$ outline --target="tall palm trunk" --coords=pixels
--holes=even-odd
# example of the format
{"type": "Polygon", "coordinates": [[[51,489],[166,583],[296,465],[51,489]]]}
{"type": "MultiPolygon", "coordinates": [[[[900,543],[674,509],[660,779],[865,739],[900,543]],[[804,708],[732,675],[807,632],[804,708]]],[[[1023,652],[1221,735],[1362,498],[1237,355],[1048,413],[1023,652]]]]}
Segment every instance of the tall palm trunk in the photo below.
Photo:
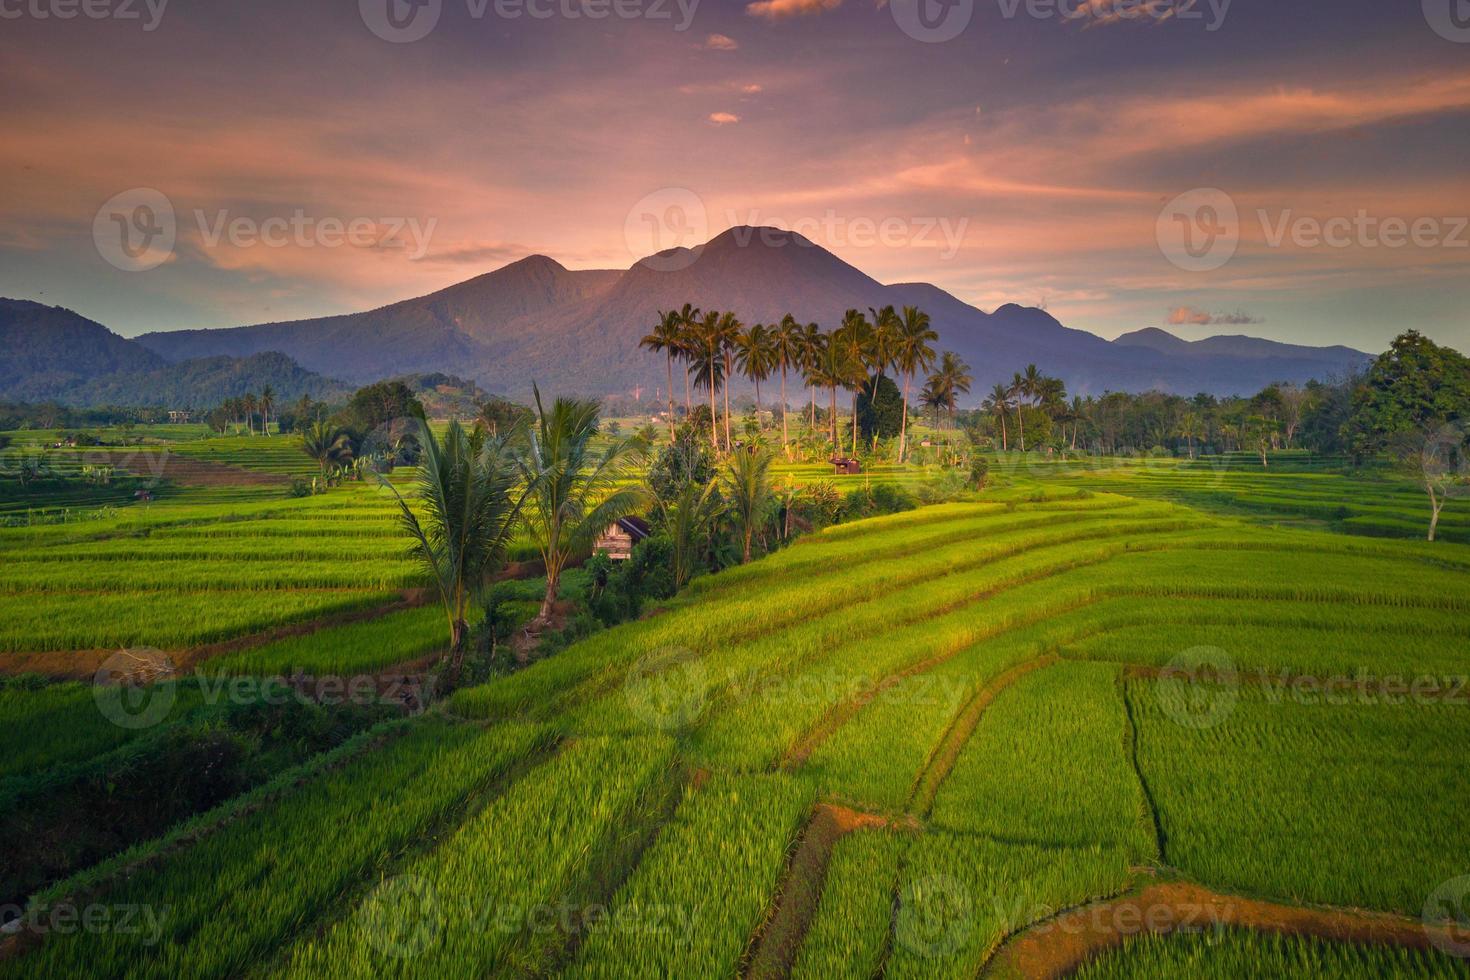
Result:
{"type": "Polygon", "coordinates": [[[668,396],[669,426],[671,445],[675,440],[675,409],[674,392],[672,378],[672,350],[666,350],[666,357],[668,373],[668,396]]]}
{"type": "Polygon", "coordinates": [[[686,393],[686,417],[692,415],[692,396],[690,379],[688,369],[684,373],[684,377],[686,393]]]}
{"type": "Polygon", "coordinates": [[[1002,425],[1002,430],[1003,452],[1008,452],[1008,436],[1005,413],[1002,410],[999,414],[1002,425]]]}
{"type": "Polygon", "coordinates": [[[853,454],[856,455],[858,443],[858,428],[857,405],[858,389],[854,388],[851,405],[852,415],[852,440],[853,454]]]}
{"type": "Polygon", "coordinates": [[[836,401],[836,385],[831,385],[830,390],[831,400],[829,421],[830,425],[830,436],[834,449],[834,455],[841,456],[842,452],[841,446],[838,440],[836,401]]]}
{"type": "Polygon", "coordinates": [[[731,437],[730,418],[730,406],[729,385],[732,371],[731,356],[727,348],[724,356],[725,364],[725,369],[723,390],[724,406],[725,413],[724,420],[725,448],[727,452],[731,451],[733,445],[731,437]]]}
{"type": "Polygon", "coordinates": [[[905,375],[901,424],[899,455],[899,462],[903,463],[906,458],[906,431],[910,386],[912,378],[912,373],[905,375]]]}
{"type": "Polygon", "coordinates": [[[783,444],[783,451],[789,460],[790,455],[789,438],[787,423],[786,366],[783,360],[781,368],[781,409],[783,444]]]}
{"type": "Polygon", "coordinates": [[[1019,405],[1017,407],[1018,427],[1020,447],[1020,451],[1024,454],[1026,450],[1024,436],[1023,406],[1019,405]]]}
{"type": "Polygon", "coordinates": [[[711,437],[713,450],[719,455],[720,447],[718,438],[717,415],[713,367],[713,360],[711,360],[708,383],[711,418],[711,437]]]}

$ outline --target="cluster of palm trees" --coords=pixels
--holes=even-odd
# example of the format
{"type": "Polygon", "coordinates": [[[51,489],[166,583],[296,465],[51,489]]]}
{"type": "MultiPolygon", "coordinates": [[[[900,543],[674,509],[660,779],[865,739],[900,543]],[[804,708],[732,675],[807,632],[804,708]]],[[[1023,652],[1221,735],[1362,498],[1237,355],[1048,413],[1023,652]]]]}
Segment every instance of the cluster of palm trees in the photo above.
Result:
{"type": "Polygon", "coordinates": [[[665,355],[668,387],[668,423],[672,440],[677,416],[674,374],[676,360],[684,377],[685,413],[693,415],[694,388],[709,400],[711,445],[718,454],[732,450],[729,383],[739,376],[755,384],[757,414],[761,406],[761,384],[779,376],[782,446],[789,457],[791,449],[787,388],[789,376],[798,376],[809,391],[809,428],[816,429],[816,392],[825,389],[829,396],[829,437],[835,452],[843,451],[837,424],[837,389],[851,392],[853,452],[858,444],[857,400],[860,391],[877,392],[877,382],[891,371],[903,378],[903,410],[899,438],[900,462],[907,453],[908,405],[914,378],[938,364],[938,370],[927,376],[924,392],[940,400],[952,415],[957,397],[968,392],[972,380],[964,361],[950,351],[937,358],[933,344],[939,340],[927,314],[913,306],[847,311],[840,326],[827,332],[815,323],[802,323],[789,313],[775,324],[757,323],[747,328],[733,312],[705,311],[686,303],[681,310],[660,311],[652,331],[640,340],[640,347],[665,355]]]}
{"type": "Polygon", "coordinates": [[[1075,425],[1081,418],[1073,409],[1080,413],[1080,403],[1076,398],[1071,406],[1067,405],[1065,384],[1061,379],[1043,375],[1034,364],[1028,364],[1023,372],[1015,373],[1011,382],[994,386],[982,405],[983,410],[994,415],[1001,434],[1002,449],[1009,451],[1010,421],[1014,419],[1020,451],[1026,452],[1024,409],[1040,409],[1064,426],[1069,422],[1074,425],[1073,442],[1075,448],[1075,425]]]}
{"type": "Polygon", "coordinates": [[[227,399],[220,405],[228,417],[236,424],[245,423],[250,436],[255,434],[254,422],[258,413],[260,417],[260,432],[269,436],[269,423],[271,412],[275,405],[276,394],[270,386],[265,386],[259,394],[251,392],[239,397],[227,399]]]}
{"type": "Polygon", "coordinates": [[[645,449],[638,437],[599,438],[600,414],[598,402],[564,397],[547,406],[536,389],[533,415],[493,435],[479,421],[470,430],[453,420],[441,438],[424,422],[415,436],[420,452],[416,492],[420,507],[411,507],[389,480],[379,478],[399,503],[399,523],[414,541],[414,553],[428,572],[446,616],[450,640],[450,676],[457,676],[465,655],[470,605],[505,559],[512,536],[523,533],[535,542],[545,568],[546,590],[533,626],[549,624],[554,613],[562,574],[574,558],[587,553],[598,536],[615,521],[644,507],[647,492],[632,479],[645,449]]]}

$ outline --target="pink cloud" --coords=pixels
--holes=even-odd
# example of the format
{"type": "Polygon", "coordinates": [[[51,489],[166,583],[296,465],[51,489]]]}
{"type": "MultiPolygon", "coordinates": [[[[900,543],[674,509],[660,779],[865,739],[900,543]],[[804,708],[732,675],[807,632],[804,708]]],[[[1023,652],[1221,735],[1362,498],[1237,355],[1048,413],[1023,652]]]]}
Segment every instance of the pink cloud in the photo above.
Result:
{"type": "Polygon", "coordinates": [[[727,125],[739,123],[741,117],[735,114],[727,112],[713,112],[708,117],[708,121],[716,125],[727,125]]]}
{"type": "Polygon", "coordinates": [[[712,33],[707,38],[704,44],[704,48],[712,50],[731,51],[739,49],[739,43],[735,40],[726,35],[716,33],[712,33]]]}

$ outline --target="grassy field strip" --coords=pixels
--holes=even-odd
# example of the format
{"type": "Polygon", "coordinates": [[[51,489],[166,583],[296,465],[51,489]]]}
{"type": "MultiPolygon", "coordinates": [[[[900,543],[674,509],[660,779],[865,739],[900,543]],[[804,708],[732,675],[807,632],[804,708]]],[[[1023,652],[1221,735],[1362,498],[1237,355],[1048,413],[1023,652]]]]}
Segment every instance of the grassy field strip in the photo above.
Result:
{"type": "Polygon", "coordinates": [[[383,606],[401,597],[396,592],[318,589],[282,591],[227,591],[188,593],[128,592],[96,594],[0,594],[0,670],[20,665],[18,659],[3,657],[7,653],[109,649],[144,646],[179,650],[268,630],[273,627],[383,606]]]}
{"type": "MultiPolygon", "coordinates": [[[[676,651],[698,655],[776,634],[782,629],[802,629],[812,618],[831,617],[860,606],[903,609],[898,600],[924,602],[932,587],[926,585],[935,575],[946,585],[960,573],[1046,546],[1060,547],[1075,539],[1107,537],[1114,533],[1105,526],[1066,526],[1054,531],[1024,531],[998,535],[981,546],[968,541],[932,551],[909,562],[872,564],[849,576],[842,567],[829,566],[824,574],[799,579],[774,596],[767,590],[743,590],[705,602],[677,602],[656,618],[602,632],[552,658],[494,683],[456,693],[453,708],[469,717],[507,717],[526,711],[546,713],[616,688],[624,679],[628,666],[642,657],[676,651]]],[[[1160,523],[1155,521],[1127,525],[1141,532],[1160,533],[1160,523]]],[[[894,615],[885,612],[879,615],[891,622],[894,615]]]]}
{"type": "Polygon", "coordinates": [[[986,711],[934,798],[930,821],[936,827],[985,835],[993,839],[1054,846],[1081,847],[1098,843],[1125,848],[1134,864],[1157,858],[1152,820],[1128,754],[1128,732],[1117,667],[1105,664],[1064,663],[1029,673],[1001,692],[986,711]]]}
{"type": "Polygon", "coordinates": [[[780,580],[800,571],[823,570],[840,561],[845,567],[913,555],[962,540],[1054,525],[1059,522],[1113,516],[1123,510],[1140,517],[1170,512],[1156,504],[1144,504],[1125,498],[1095,497],[1096,505],[1085,508],[1055,504],[994,505],[978,504],[948,504],[836,526],[800,539],[789,548],[763,561],[730,569],[716,576],[702,577],[691,583],[689,595],[707,596],[763,582],[780,580]],[[929,515],[931,511],[941,511],[942,520],[932,516],[925,520],[897,520],[914,515],[929,515]],[[887,535],[881,546],[872,539],[875,532],[887,535]]]}
{"type": "Polygon", "coordinates": [[[1462,860],[1470,850],[1470,825],[1462,817],[1470,802],[1462,761],[1447,749],[1470,741],[1470,714],[1460,704],[1301,704],[1268,689],[1246,686],[1216,693],[1229,710],[1214,727],[1192,728],[1177,724],[1159,701],[1161,686],[1151,680],[1134,679],[1125,687],[1137,729],[1138,760],[1157,808],[1163,834],[1164,862],[1213,887],[1294,902],[1309,902],[1419,915],[1426,897],[1440,883],[1463,873],[1462,860]]]}
{"type": "Polygon", "coordinates": [[[43,560],[9,562],[0,573],[0,594],[58,594],[138,592],[183,594],[206,592],[262,590],[282,591],[313,588],[404,589],[423,585],[423,571],[406,560],[332,560],[320,561],[259,559],[242,556],[238,562],[221,558],[209,561],[161,559],[146,561],[106,562],[80,570],[67,562],[57,563],[43,560]]]}
{"type": "Polygon", "coordinates": [[[912,834],[901,831],[862,830],[842,836],[836,843],[824,875],[818,904],[800,947],[790,975],[793,980],[869,980],[878,975],[888,949],[901,859],[912,834]]]}
{"type": "MultiPolygon", "coordinates": [[[[1439,618],[1428,622],[1404,622],[1398,616],[1378,622],[1362,614],[1352,628],[1276,623],[1265,613],[1254,623],[1203,623],[1181,615],[1177,622],[1142,625],[1115,625],[1065,647],[1067,657],[1163,667],[1187,647],[1214,647],[1226,652],[1246,683],[1284,677],[1324,677],[1334,675],[1380,677],[1386,674],[1446,677],[1470,673],[1470,624],[1463,615],[1434,611],[1439,618]]],[[[1416,611],[1416,616],[1427,619],[1430,611],[1416,611]]]]}
{"type": "Polygon", "coordinates": [[[444,609],[436,605],[400,611],[365,621],[329,627],[207,660],[199,669],[204,672],[237,675],[348,675],[376,671],[417,660],[449,646],[444,609]]]}
{"type": "Polygon", "coordinates": [[[1127,849],[1097,845],[1075,848],[1003,844],[977,836],[930,831],[912,838],[901,861],[897,908],[893,917],[893,938],[883,969],[884,978],[942,980],[975,977],[1005,937],[1061,910],[1118,894],[1126,887],[1130,874],[1127,849]]]}
{"type": "Polygon", "coordinates": [[[1292,977],[1307,980],[1335,980],[1342,977],[1368,977],[1463,978],[1470,970],[1462,961],[1453,961],[1438,952],[1392,946],[1346,943],[1239,928],[1161,935],[1149,933],[1125,942],[1121,947],[1081,965],[1072,976],[1080,980],[1169,980],[1185,976],[1199,980],[1233,980],[1248,976],[1292,977]]]}
{"type": "Polygon", "coordinates": [[[611,927],[591,933],[563,975],[572,978],[727,977],[736,975],[770,905],[789,852],[815,801],[805,782],[782,774],[744,776],[715,775],[702,789],[691,791],[630,878],[617,893],[609,911],[611,927]],[[627,930],[651,922],[673,924],[673,928],[654,929],[630,937],[627,930]]]}
{"type": "Polygon", "coordinates": [[[641,739],[589,739],[570,742],[556,757],[515,783],[435,849],[369,894],[357,910],[317,937],[305,939],[283,955],[280,976],[342,977],[498,975],[534,973],[559,951],[567,937],[544,923],[545,910],[558,910],[595,885],[598,851],[615,847],[617,839],[653,819],[673,781],[673,741],[654,737],[641,739]]]}
{"type": "MultiPolygon", "coordinates": [[[[1047,578],[1064,569],[1102,561],[1129,548],[1143,547],[1140,537],[1161,548],[1176,529],[1162,522],[1137,530],[1132,542],[1103,539],[1034,548],[1019,556],[996,561],[976,571],[942,577],[814,618],[792,629],[725,649],[685,676],[690,696],[704,706],[700,746],[720,746],[721,733],[736,725],[742,736],[724,747],[740,756],[711,758],[710,763],[762,770],[776,764],[841,698],[861,692],[893,672],[945,656],[1013,624],[1009,608],[993,603],[999,594],[1047,578]],[[799,686],[788,690],[782,679],[794,679],[799,686]],[[863,664],[862,672],[852,671],[852,663],[863,664]]],[[[644,721],[627,704],[627,690],[619,688],[584,704],[571,715],[578,726],[601,731],[621,730],[644,721]]]]}
{"type": "Polygon", "coordinates": [[[160,943],[149,948],[146,934],[112,931],[99,935],[54,935],[36,951],[0,965],[0,975],[22,977],[217,977],[241,975],[271,956],[284,941],[329,911],[341,896],[388,864],[397,851],[416,844],[422,835],[547,741],[544,729],[503,725],[491,730],[426,718],[398,740],[235,820],[183,850],[111,883],[100,899],[169,909],[160,943]]]}

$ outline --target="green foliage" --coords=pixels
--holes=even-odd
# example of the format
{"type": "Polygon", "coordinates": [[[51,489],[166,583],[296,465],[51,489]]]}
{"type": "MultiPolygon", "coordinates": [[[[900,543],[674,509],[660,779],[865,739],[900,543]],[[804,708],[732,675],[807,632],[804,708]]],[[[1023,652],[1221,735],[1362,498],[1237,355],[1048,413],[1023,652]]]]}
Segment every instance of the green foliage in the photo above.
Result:
{"type": "Polygon", "coordinates": [[[857,413],[860,436],[864,442],[871,443],[875,438],[888,439],[898,435],[903,417],[903,402],[902,395],[894,381],[885,375],[880,375],[859,389],[857,395],[857,413]]]}
{"type": "Polygon", "coordinates": [[[876,484],[871,486],[858,488],[848,492],[843,500],[841,514],[843,521],[856,520],[896,513],[915,508],[918,504],[904,488],[883,484],[876,484]]]}
{"type": "Polygon", "coordinates": [[[1393,435],[1405,432],[1427,434],[1444,423],[1470,418],[1470,359],[1452,349],[1438,346],[1412,329],[1396,338],[1388,351],[1379,357],[1368,370],[1354,393],[1351,443],[1355,453],[1366,454],[1382,450],[1393,435]]]}
{"type": "Polygon", "coordinates": [[[646,480],[656,500],[666,507],[672,505],[687,485],[694,484],[702,487],[710,482],[715,472],[715,462],[708,440],[704,435],[708,425],[707,420],[682,423],[678,426],[673,441],[664,445],[658,452],[648,470],[646,480]]]}
{"type": "Polygon", "coordinates": [[[423,405],[409,387],[401,381],[382,381],[357,390],[337,417],[338,423],[352,432],[356,439],[361,440],[385,426],[398,420],[409,420],[423,418],[425,414],[423,405]]]}

